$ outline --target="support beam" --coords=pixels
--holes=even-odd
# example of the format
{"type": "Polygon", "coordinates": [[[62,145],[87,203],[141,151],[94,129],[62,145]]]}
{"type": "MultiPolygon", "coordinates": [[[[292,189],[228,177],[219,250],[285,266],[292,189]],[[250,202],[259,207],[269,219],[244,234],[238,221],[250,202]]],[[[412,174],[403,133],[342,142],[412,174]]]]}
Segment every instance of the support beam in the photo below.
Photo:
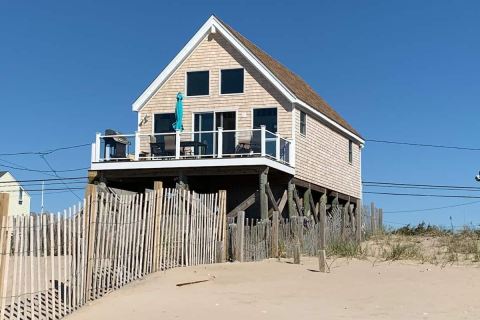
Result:
{"type": "MultiPolygon", "coordinates": [[[[279,214],[280,218],[282,217],[282,213],[284,209],[287,202],[288,194],[287,190],[285,190],[281,198],[277,203],[277,205],[279,210],[279,214]]],[[[269,211],[269,219],[272,215],[274,210],[272,209],[274,208],[270,208],[269,211]]]]}
{"type": "Polygon", "coordinates": [[[311,188],[308,188],[305,192],[303,196],[303,207],[304,215],[306,216],[310,216],[313,212],[313,208],[310,204],[310,200],[312,197],[312,192],[311,188]]]}
{"type": "Polygon", "coordinates": [[[348,216],[350,204],[348,201],[343,208],[342,210],[341,217],[341,239],[344,241],[346,241],[347,236],[346,235],[346,230],[348,222],[348,216]]]}
{"type": "Polygon", "coordinates": [[[245,216],[245,212],[241,210],[238,214],[237,220],[236,237],[236,260],[240,262],[244,262],[244,244],[245,216]]]}
{"type": "Polygon", "coordinates": [[[314,219],[315,223],[318,223],[318,203],[316,206],[313,199],[313,195],[312,194],[309,198],[310,205],[314,219]]]}
{"type": "Polygon", "coordinates": [[[266,169],[260,173],[259,180],[259,191],[260,209],[261,219],[263,220],[268,219],[268,200],[266,190],[266,186],[268,182],[268,168],[266,169]]]}
{"type": "Polygon", "coordinates": [[[304,215],[303,204],[298,195],[297,189],[295,189],[294,192],[294,197],[296,205],[298,210],[298,214],[300,215],[304,215]]]}
{"type": "Polygon", "coordinates": [[[266,187],[266,191],[271,204],[272,204],[274,212],[275,211],[280,212],[278,205],[275,199],[269,184],[267,181],[266,187]]]}
{"type": "Polygon", "coordinates": [[[258,192],[255,192],[251,195],[236,207],[227,214],[227,218],[233,218],[237,215],[239,211],[244,211],[248,209],[251,205],[253,205],[258,197],[258,192]]]}

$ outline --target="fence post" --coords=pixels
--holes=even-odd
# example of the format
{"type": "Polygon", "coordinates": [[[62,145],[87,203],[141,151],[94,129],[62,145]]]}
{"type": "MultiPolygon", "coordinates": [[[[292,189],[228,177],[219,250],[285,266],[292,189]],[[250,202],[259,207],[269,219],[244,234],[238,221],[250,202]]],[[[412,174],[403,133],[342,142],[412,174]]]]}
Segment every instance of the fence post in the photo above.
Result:
{"type": "Polygon", "coordinates": [[[272,257],[277,258],[279,258],[279,212],[277,211],[273,211],[272,222],[272,253],[272,257]]]}
{"type": "Polygon", "coordinates": [[[3,216],[8,216],[9,200],[9,194],[7,193],[0,193],[0,221],[3,216]]]}
{"type": "Polygon", "coordinates": [[[374,202],[371,202],[370,214],[370,218],[371,230],[372,234],[375,234],[376,232],[375,215],[375,206],[374,202]]]}
{"type": "Polygon", "coordinates": [[[325,233],[326,229],[326,208],[327,198],[326,194],[322,194],[320,201],[319,220],[319,272],[327,272],[326,257],[326,237],[325,233]]]}
{"type": "Polygon", "coordinates": [[[94,242],[96,238],[96,230],[97,208],[97,189],[96,185],[88,184],[85,190],[86,205],[84,209],[84,212],[87,223],[85,234],[87,240],[86,263],[86,270],[84,282],[86,286],[85,289],[85,301],[89,301],[91,297],[91,290],[93,274],[94,256],[94,242]]]}
{"type": "Polygon", "coordinates": [[[350,202],[348,201],[343,208],[341,216],[341,237],[342,241],[345,241],[346,239],[346,227],[348,216],[348,212],[350,204],[350,202]]]}
{"type": "Polygon", "coordinates": [[[155,199],[154,204],[155,208],[154,213],[155,213],[154,218],[154,229],[153,240],[152,269],[154,273],[159,270],[158,266],[159,258],[160,243],[159,239],[160,235],[160,226],[162,213],[163,195],[163,181],[154,181],[154,193],[155,199]]]}
{"type": "Polygon", "coordinates": [[[379,208],[378,211],[378,228],[380,232],[383,232],[384,228],[383,230],[383,209],[379,208]]]}
{"type": "Polygon", "coordinates": [[[240,262],[244,262],[244,236],[245,224],[244,226],[245,220],[245,212],[241,210],[238,214],[237,219],[237,227],[236,232],[237,230],[236,239],[236,260],[240,262]]]}
{"type": "Polygon", "coordinates": [[[216,261],[221,263],[226,262],[226,235],[227,231],[226,218],[226,190],[219,190],[218,195],[219,193],[219,207],[218,228],[218,232],[219,236],[217,237],[216,248],[217,252],[216,253],[216,261]]]}
{"type": "Polygon", "coordinates": [[[355,237],[358,244],[360,244],[362,239],[361,235],[362,229],[362,209],[361,200],[357,198],[355,212],[356,219],[355,220],[356,224],[355,233],[356,231],[355,237]]]}

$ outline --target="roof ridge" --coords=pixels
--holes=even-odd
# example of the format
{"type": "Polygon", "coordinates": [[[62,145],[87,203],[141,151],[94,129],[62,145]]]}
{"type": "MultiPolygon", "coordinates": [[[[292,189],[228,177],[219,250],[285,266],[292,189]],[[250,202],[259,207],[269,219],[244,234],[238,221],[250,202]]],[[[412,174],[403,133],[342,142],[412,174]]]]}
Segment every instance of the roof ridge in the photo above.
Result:
{"type": "Polygon", "coordinates": [[[293,92],[295,96],[335,122],[346,129],[361,137],[359,133],[332,107],[300,76],[298,75],[248,39],[225,22],[214,15],[214,17],[258,59],[259,59],[266,68],[275,75],[276,78],[291,91],[293,92]]]}

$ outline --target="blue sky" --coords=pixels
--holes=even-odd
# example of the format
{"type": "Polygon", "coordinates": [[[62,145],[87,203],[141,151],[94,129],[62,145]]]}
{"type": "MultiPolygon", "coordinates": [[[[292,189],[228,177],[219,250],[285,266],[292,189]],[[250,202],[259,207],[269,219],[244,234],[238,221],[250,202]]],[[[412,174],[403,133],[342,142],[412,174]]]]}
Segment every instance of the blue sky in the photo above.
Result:
{"type": "MultiPolygon", "coordinates": [[[[368,139],[378,139],[478,147],[480,84],[479,1],[269,1],[178,1],[167,3],[156,1],[30,1],[0,1],[0,101],[3,121],[0,129],[2,145],[0,153],[43,150],[68,145],[91,143],[95,132],[111,127],[127,132],[134,131],[136,119],[130,105],[213,12],[302,77],[368,139]]],[[[367,143],[363,153],[363,180],[479,186],[472,178],[480,168],[480,152],[447,150],[367,143]]],[[[448,225],[450,215],[454,224],[480,223],[479,204],[418,213],[386,213],[386,222],[403,223],[429,222],[448,225]]],[[[420,198],[365,195],[366,203],[373,200],[387,211],[447,206],[475,201],[466,199],[420,198]]],[[[56,170],[87,167],[90,159],[90,147],[60,151],[46,157],[56,170]]],[[[46,209],[59,211],[77,199],[69,192],[46,195],[46,209]]],[[[0,158],[25,167],[42,170],[50,169],[38,155],[0,158]]],[[[49,177],[40,173],[12,170],[19,180],[49,177]]],[[[31,209],[39,210],[40,198],[35,194],[31,209]]],[[[81,176],[86,172],[78,171],[62,175],[81,176]]],[[[448,194],[480,194],[463,191],[448,194]]]]}

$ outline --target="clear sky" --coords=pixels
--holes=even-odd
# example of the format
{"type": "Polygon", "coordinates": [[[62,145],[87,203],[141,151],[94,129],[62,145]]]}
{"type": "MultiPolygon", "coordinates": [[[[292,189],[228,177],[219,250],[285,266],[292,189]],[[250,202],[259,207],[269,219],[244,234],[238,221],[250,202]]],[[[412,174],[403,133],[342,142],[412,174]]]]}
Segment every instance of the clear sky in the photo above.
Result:
{"type": "MultiPolygon", "coordinates": [[[[130,105],[213,12],[302,77],[314,88],[367,139],[375,139],[479,147],[480,53],[480,2],[476,1],[133,1],[0,1],[0,59],[1,153],[44,150],[64,146],[93,142],[95,132],[111,127],[126,132],[134,132],[136,119],[130,105]]],[[[424,148],[367,143],[363,152],[363,180],[474,186],[480,187],[472,178],[480,168],[480,152],[424,148]]],[[[453,224],[480,223],[480,203],[426,212],[386,213],[386,222],[403,223],[424,221],[448,225],[452,216],[453,224]]],[[[432,208],[467,203],[476,199],[423,198],[365,195],[365,202],[374,201],[386,211],[432,208]]],[[[88,167],[90,159],[90,147],[47,154],[47,159],[56,170],[88,167]]],[[[0,165],[14,165],[40,170],[50,170],[38,154],[17,156],[0,156],[0,165]]],[[[76,202],[76,197],[68,193],[46,194],[46,209],[58,210],[76,202]]],[[[18,179],[49,178],[45,174],[12,169],[18,179]]],[[[426,190],[421,192],[480,196],[480,192],[426,190]]],[[[40,198],[36,192],[32,202],[32,210],[39,210],[40,198]]],[[[86,171],[58,173],[63,176],[84,176],[86,171]]],[[[391,190],[369,187],[370,191],[409,192],[413,190],[391,190]]]]}

